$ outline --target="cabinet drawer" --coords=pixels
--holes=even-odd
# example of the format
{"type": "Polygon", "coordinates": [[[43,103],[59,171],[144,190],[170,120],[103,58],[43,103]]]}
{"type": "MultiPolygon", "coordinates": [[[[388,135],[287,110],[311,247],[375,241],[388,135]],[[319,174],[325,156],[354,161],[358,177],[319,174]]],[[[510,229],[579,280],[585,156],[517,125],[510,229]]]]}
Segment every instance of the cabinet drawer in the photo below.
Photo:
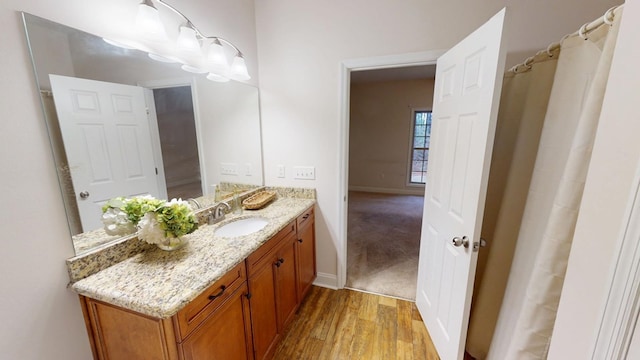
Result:
{"type": "Polygon", "coordinates": [[[271,254],[278,246],[282,240],[291,234],[295,233],[296,222],[292,221],[258,249],[248,256],[246,260],[247,268],[247,273],[251,276],[260,266],[264,261],[271,261],[269,258],[271,254]]]}
{"type": "Polygon", "coordinates": [[[246,279],[246,271],[244,262],[242,262],[228,272],[180,311],[176,314],[178,329],[178,343],[184,338],[197,327],[231,295],[246,279]]]}
{"type": "Polygon", "coordinates": [[[215,312],[209,316],[205,322],[189,335],[179,347],[181,351],[182,360],[222,359],[227,360],[246,360],[253,359],[253,351],[249,305],[249,301],[244,297],[247,293],[247,285],[244,281],[215,312]]]}
{"type": "Polygon", "coordinates": [[[299,216],[298,217],[296,221],[297,221],[297,228],[300,229],[303,227],[308,225],[314,221],[314,210],[312,206],[311,208],[307,209],[304,213],[299,216]]]}

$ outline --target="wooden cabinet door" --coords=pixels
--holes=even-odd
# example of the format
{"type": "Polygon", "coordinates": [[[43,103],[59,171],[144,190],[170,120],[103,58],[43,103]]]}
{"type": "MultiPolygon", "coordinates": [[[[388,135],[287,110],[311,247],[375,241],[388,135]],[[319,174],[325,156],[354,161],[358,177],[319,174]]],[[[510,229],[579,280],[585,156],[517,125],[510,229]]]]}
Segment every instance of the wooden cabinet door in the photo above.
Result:
{"type": "Polygon", "coordinates": [[[253,359],[252,339],[249,306],[247,299],[247,284],[243,283],[217,310],[192,333],[185,340],[181,346],[185,360],[242,360],[253,359]]]}
{"type": "Polygon", "coordinates": [[[310,289],[313,282],[317,276],[315,250],[315,224],[312,218],[311,222],[298,229],[298,238],[296,244],[296,248],[298,283],[298,295],[299,301],[302,301],[310,289]]]}
{"type": "Polygon", "coordinates": [[[276,296],[276,268],[275,264],[277,260],[272,256],[272,262],[266,263],[259,268],[251,276],[248,281],[251,296],[250,301],[251,320],[253,333],[253,339],[255,359],[259,360],[271,358],[280,337],[277,318],[276,296]]]}
{"type": "Polygon", "coordinates": [[[297,240],[293,232],[286,240],[277,253],[276,266],[277,294],[277,300],[279,328],[282,333],[285,328],[293,318],[298,305],[297,276],[295,256],[295,252],[297,240]]]}
{"type": "Polygon", "coordinates": [[[88,328],[95,359],[123,360],[136,359],[163,360],[178,360],[178,355],[172,323],[170,319],[158,319],[144,315],[96,300],[80,296],[80,298],[88,328]]]}

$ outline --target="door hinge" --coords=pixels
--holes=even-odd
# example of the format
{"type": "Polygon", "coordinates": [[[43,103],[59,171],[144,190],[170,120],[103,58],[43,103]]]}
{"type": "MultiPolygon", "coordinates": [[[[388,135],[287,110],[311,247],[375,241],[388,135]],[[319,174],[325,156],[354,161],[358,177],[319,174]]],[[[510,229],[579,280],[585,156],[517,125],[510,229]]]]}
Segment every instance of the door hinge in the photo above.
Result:
{"type": "Polygon", "coordinates": [[[156,166],[155,170],[155,174],[158,175],[158,169],[156,166]]]}
{"type": "Polygon", "coordinates": [[[147,115],[150,115],[150,111],[148,107],[146,107],[145,110],[147,115]]]}

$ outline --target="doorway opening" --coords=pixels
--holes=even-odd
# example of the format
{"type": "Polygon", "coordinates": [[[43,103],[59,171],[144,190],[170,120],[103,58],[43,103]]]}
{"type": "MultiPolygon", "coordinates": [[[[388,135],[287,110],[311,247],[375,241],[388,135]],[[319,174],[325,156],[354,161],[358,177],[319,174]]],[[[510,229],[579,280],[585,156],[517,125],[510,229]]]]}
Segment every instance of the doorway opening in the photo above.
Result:
{"type": "Polygon", "coordinates": [[[152,89],[157,119],[164,176],[166,184],[168,199],[179,198],[185,199],[201,197],[203,193],[200,162],[198,148],[195,114],[191,86],[176,86],[152,89]]]}
{"type": "Polygon", "coordinates": [[[393,67],[384,69],[355,71],[351,72],[348,131],[348,205],[346,226],[347,230],[346,287],[359,290],[410,300],[415,300],[424,193],[424,183],[429,145],[430,113],[432,104],[435,73],[435,64],[393,67]]]}

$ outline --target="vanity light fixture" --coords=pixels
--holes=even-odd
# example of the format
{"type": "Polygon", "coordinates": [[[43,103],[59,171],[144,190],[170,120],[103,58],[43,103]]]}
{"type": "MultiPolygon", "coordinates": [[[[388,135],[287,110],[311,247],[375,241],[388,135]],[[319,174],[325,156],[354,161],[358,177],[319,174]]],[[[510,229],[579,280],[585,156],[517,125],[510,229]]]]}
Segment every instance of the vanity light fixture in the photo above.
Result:
{"type": "Polygon", "coordinates": [[[137,31],[150,39],[161,41],[168,40],[168,38],[164,27],[160,19],[159,13],[157,9],[154,5],[151,0],[145,0],[139,4],[138,9],[135,26],[137,31]]]}
{"type": "Polygon", "coordinates": [[[244,81],[250,78],[242,52],[231,42],[220,37],[205,36],[185,15],[175,8],[162,0],[143,0],[139,5],[134,27],[123,31],[129,35],[121,35],[116,39],[104,39],[110,44],[126,48],[134,48],[147,52],[149,57],[153,60],[170,63],[180,63],[182,69],[189,72],[207,74],[207,79],[220,82],[225,82],[231,79],[244,81]],[[230,65],[227,56],[227,49],[235,53],[230,65]],[[175,30],[175,20],[177,20],[177,35],[172,41],[171,30],[175,30]],[[160,13],[158,7],[171,11],[160,13]]]}

